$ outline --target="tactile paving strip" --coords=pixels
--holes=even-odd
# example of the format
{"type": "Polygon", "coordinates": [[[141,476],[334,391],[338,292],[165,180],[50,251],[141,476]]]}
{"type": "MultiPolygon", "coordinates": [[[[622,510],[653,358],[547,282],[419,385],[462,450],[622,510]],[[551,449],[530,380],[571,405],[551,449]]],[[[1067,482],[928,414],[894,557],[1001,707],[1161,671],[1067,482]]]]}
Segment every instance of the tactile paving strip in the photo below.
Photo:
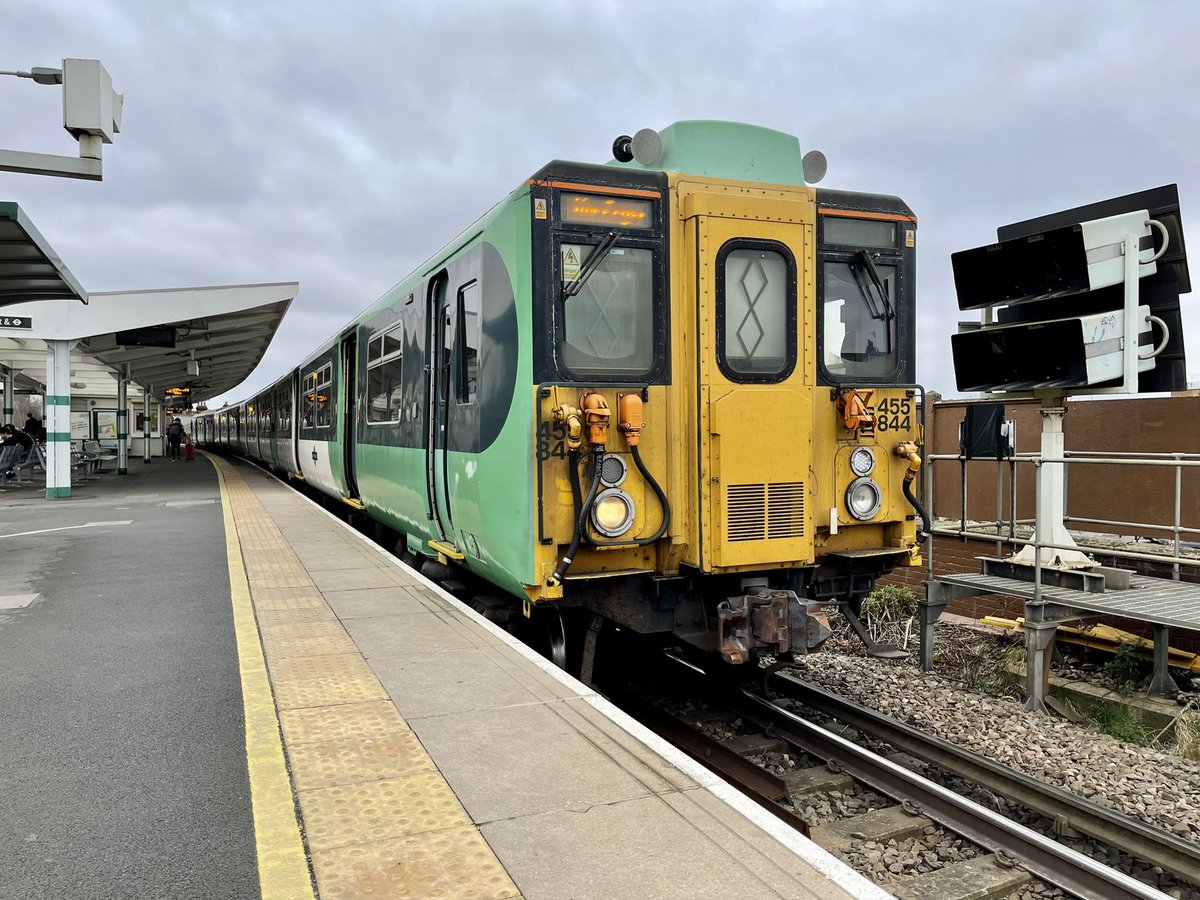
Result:
{"type": "Polygon", "coordinates": [[[283,657],[310,656],[346,654],[356,652],[356,647],[338,621],[298,623],[270,626],[260,623],[260,631],[263,645],[269,655],[283,657]]]}
{"type": "Polygon", "coordinates": [[[501,900],[520,896],[484,840],[472,825],[332,850],[312,853],[313,865],[322,889],[322,900],[338,900],[363,897],[410,898],[477,898],[481,900],[501,900]]]}
{"type": "Polygon", "coordinates": [[[337,618],[327,606],[316,606],[297,609],[257,609],[256,617],[260,626],[265,627],[277,625],[325,622],[338,622],[337,618]]]}
{"type": "Polygon", "coordinates": [[[310,657],[272,657],[268,652],[268,663],[275,692],[277,706],[281,709],[300,707],[327,706],[369,700],[387,700],[386,693],[369,667],[358,653],[310,657]]]}
{"type": "Polygon", "coordinates": [[[383,701],[358,703],[312,709],[284,710],[280,712],[280,722],[289,745],[323,741],[337,741],[349,738],[370,739],[385,737],[400,732],[408,732],[408,726],[393,703],[389,700],[383,701]]]}
{"type": "Polygon", "coordinates": [[[472,824],[456,797],[438,772],[432,771],[361,784],[339,785],[300,793],[310,848],[314,851],[349,845],[348,837],[368,836],[374,839],[392,838],[472,824]]]}
{"type": "Polygon", "coordinates": [[[288,754],[292,764],[293,781],[298,791],[381,779],[393,776],[435,771],[434,765],[418,739],[411,731],[405,731],[381,738],[364,738],[356,736],[338,741],[326,741],[300,744],[288,749],[288,754]]]}
{"type": "MultiPolygon", "coordinates": [[[[230,498],[293,779],[321,898],[360,897],[520,897],[515,886],[379,683],[299,559],[240,472],[219,460],[230,498]]],[[[389,583],[412,583],[400,570],[388,568],[389,583]]],[[[302,503],[287,493],[270,499],[277,512],[281,503],[302,503]]]]}

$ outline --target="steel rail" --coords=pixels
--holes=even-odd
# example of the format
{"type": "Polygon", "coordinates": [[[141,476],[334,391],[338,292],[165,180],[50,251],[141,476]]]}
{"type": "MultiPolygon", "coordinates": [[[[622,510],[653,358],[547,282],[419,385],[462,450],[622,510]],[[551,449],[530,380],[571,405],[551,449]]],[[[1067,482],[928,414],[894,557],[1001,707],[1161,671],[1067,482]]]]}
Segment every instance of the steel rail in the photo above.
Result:
{"type": "MultiPolygon", "coordinates": [[[[1165,898],[1163,893],[971,801],[810,722],[745,689],[742,695],[779,735],[819,757],[834,761],[849,774],[883,793],[918,804],[923,814],[985,847],[998,850],[1044,880],[1079,896],[1101,898],[1165,898]]],[[[1007,795],[1055,819],[1068,809],[1070,825],[1082,832],[1092,828],[1100,839],[1148,861],[1153,851],[1164,868],[1191,880],[1196,872],[1197,850],[1187,842],[1124,817],[1058,789],[1037,782],[986,759],[920,733],[910,727],[792,677],[777,673],[770,678],[771,687],[814,709],[822,710],[912,755],[919,756],[1000,794],[1007,795]]]]}

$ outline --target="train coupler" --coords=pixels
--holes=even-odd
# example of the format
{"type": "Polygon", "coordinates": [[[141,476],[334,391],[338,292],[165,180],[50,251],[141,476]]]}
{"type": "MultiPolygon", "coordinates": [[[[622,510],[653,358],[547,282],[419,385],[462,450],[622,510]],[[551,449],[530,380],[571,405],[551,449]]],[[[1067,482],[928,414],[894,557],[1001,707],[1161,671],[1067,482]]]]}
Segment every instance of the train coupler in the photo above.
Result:
{"type": "Polygon", "coordinates": [[[817,649],[832,634],[828,620],[817,602],[800,599],[794,591],[763,589],[757,592],[727,598],[717,605],[718,648],[721,656],[727,663],[740,664],[767,653],[777,657],[787,654],[802,655],[817,649]]]}

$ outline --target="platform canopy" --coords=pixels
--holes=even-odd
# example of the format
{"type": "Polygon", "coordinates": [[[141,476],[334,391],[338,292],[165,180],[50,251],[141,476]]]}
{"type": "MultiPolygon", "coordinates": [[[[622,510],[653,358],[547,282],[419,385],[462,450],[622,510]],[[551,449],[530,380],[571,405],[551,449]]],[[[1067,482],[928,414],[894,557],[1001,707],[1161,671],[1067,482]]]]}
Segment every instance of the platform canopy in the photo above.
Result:
{"type": "Polygon", "coordinates": [[[147,389],[156,401],[176,400],[175,390],[185,391],[192,403],[219,397],[246,379],[259,363],[298,290],[298,282],[119,292],[93,293],[86,308],[42,301],[9,306],[0,313],[0,365],[12,368],[17,389],[45,387],[47,341],[77,341],[71,352],[71,393],[76,396],[116,397],[118,376],[126,369],[130,380],[147,389]]]}
{"type": "Polygon", "coordinates": [[[16,203],[0,201],[0,308],[33,300],[73,300],[87,304],[88,296],[48,243],[37,230],[16,203]]]}

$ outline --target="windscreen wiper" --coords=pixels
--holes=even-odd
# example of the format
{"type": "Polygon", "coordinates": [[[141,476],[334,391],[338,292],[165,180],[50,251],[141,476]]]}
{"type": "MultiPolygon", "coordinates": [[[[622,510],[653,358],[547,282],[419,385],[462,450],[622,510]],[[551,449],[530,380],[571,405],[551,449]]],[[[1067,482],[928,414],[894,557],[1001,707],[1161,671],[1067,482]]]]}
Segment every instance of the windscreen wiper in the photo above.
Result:
{"type": "Polygon", "coordinates": [[[855,254],[874,289],[881,304],[878,308],[871,309],[872,318],[886,322],[896,318],[896,314],[891,304],[884,284],[868,251],[860,249],[855,254]]]}
{"type": "Polygon", "coordinates": [[[614,231],[607,234],[595,248],[581,267],[579,274],[576,279],[564,285],[562,292],[562,300],[577,295],[601,263],[607,256],[617,241],[618,233],[614,231]]]}

